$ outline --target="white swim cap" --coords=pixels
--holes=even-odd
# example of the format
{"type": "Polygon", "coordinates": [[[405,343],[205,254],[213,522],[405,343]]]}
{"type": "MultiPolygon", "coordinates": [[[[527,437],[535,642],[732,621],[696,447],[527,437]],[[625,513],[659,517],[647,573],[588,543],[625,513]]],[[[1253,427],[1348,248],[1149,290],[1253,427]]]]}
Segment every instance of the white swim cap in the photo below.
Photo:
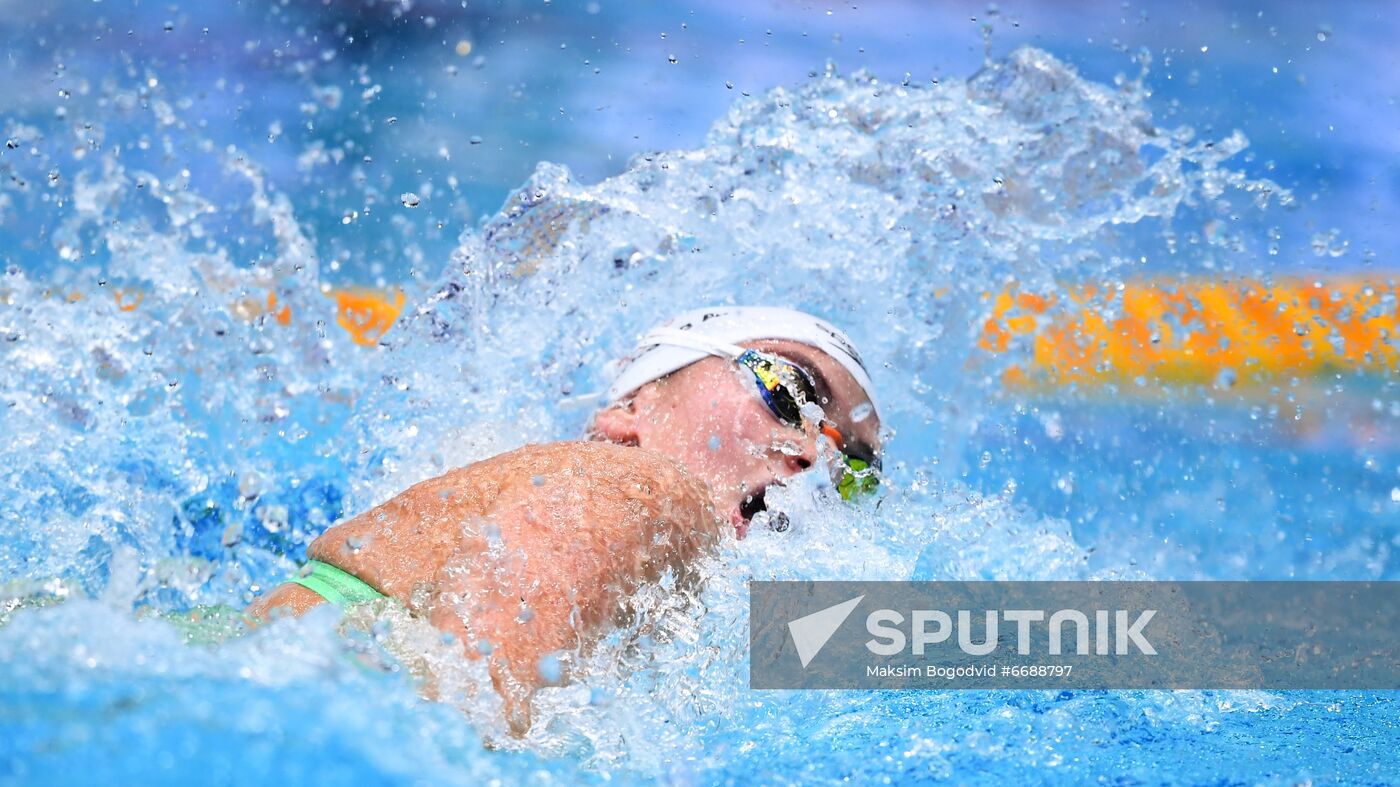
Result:
{"type": "Polygon", "coordinates": [[[726,353],[740,342],[768,339],[790,340],[814,347],[832,358],[850,373],[870,401],[877,418],[880,414],[872,382],[856,349],[844,332],[827,322],[808,314],[790,309],[771,307],[736,307],[718,306],[686,312],[644,336],[634,351],[616,364],[618,372],[607,392],[607,403],[614,403],[644,385],[711,355],[719,354],[714,348],[722,348],[726,353]]]}

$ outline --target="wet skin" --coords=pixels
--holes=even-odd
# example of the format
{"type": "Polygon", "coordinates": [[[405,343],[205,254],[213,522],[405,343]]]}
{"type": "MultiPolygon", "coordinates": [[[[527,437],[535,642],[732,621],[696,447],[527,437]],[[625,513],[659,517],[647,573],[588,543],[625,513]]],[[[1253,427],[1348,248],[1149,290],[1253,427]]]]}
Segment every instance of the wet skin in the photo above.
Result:
{"type": "MultiPolygon", "coordinates": [[[[748,525],[744,512],[767,487],[815,465],[822,457],[816,427],[792,428],[777,420],[756,393],[752,375],[729,359],[707,358],[641,388],[627,399],[596,414],[590,441],[526,446],[419,483],[385,503],[329,529],[308,548],[308,556],[350,572],[458,640],[467,659],[488,658],[494,687],[503,696],[510,728],[519,735],[529,728],[531,695],[540,684],[539,659],[547,653],[587,648],[625,615],[628,597],[669,569],[683,582],[691,580],[693,564],[730,531],[742,538],[748,525]]],[[[835,361],[808,345],[776,340],[747,343],[799,364],[815,377],[823,409],[845,437],[849,449],[879,451],[878,423],[873,415],[856,422],[850,413],[867,400],[855,380],[835,361]]],[[[249,616],[263,621],[279,610],[299,614],[325,601],[301,585],[283,584],[249,606],[249,616]]]]}

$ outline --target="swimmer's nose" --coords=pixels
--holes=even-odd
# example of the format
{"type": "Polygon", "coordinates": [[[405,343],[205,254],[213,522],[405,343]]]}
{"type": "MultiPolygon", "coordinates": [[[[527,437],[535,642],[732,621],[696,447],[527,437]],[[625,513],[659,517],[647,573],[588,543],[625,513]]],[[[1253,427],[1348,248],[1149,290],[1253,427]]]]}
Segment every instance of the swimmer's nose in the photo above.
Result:
{"type": "Polygon", "coordinates": [[[783,460],[785,468],[790,476],[806,471],[815,463],[817,456],[815,440],[805,439],[799,444],[800,450],[794,453],[785,453],[783,460]]]}

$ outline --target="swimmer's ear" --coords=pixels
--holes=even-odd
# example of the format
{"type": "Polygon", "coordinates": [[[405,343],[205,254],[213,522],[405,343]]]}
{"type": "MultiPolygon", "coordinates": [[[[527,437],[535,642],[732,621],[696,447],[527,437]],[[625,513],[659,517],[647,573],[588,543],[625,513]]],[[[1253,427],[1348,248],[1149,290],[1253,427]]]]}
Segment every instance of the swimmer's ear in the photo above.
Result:
{"type": "Polygon", "coordinates": [[[639,445],[638,420],[632,400],[629,398],[596,412],[588,432],[591,439],[605,441],[623,445],[639,445]]]}

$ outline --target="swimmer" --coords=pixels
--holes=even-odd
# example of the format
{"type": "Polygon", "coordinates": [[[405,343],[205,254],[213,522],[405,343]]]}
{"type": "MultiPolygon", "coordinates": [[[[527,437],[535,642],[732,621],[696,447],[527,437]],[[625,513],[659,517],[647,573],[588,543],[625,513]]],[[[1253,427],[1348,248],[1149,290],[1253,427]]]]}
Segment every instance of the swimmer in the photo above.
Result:
{"type": "Polygon", "coordinates": [[[869,377],[848,337],[830,324],[798,311],[761,307],[718,307],[688,312],[647,334],[621,367],[583,441],[531,445],[477,462],[411,487],[386,503],[330,528],[310,545],[304,571],[251,604],[247,613],[255,620],[303,612],[327,602],[344,606],[387,596],[457,640],[469,659],[487,658],[493,687],[502,696],[511,732],[522,735],[530,725],[530,698],[541,683],[540,659],[554,652],[587,649],[613,625],[625,622],[628,598],[669,570],[680,580],[724,537],[744,538],[770,487],[823,462],[842,498],[853,499],[875,488],[880,454],[879,418],[869,377]]]}

